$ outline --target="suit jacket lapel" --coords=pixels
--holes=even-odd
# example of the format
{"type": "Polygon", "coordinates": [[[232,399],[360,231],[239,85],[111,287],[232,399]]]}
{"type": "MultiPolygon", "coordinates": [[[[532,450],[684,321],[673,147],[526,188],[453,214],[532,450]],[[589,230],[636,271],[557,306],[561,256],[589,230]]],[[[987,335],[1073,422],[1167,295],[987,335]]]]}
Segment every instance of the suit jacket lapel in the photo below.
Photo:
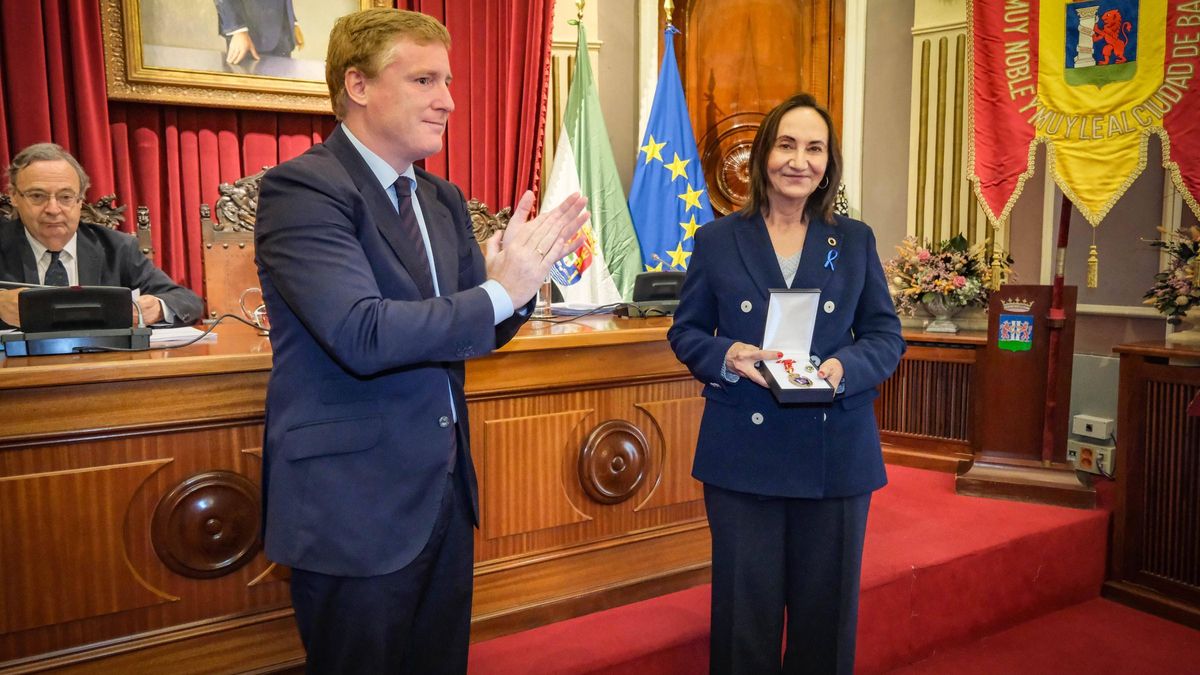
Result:
{"type": "Polygon", "coordinates": [[[831,264],[826,264],[833,250],[840,254],[841,242],[840,233],[822,219],[813,219],[809,224],[798,270],[793,281],[792,288],[824,288],[839,261],[834,258],[831,264]]]}
{"type": "MultiPolygon", "coordinates": [[[[398,231],[397,222],[399,216],[389,197],[357,150],[345,135],[340,124],[325,143],[345,167],[366,201],[376,228],[404,267],[415,280],[414,270],[419,270],[417,256],[425,256],[424,251],[415,250],[398,231]]],[[[425,285],[418,282],[416,286],[421,287],[425,285]]]]}
{"type": "Polygon", "coordinates": [[[4,252],[3,268],[7,270],[11,280],[21,283],[41,283],[37,273],[36,261],[31,248],[25,237],[23,224],[18,219],[4,222],[0,235],[3,239],[0,243],[4,252]]]}
{"type": "Polygon", "coordinates": [[[454,230],[458,226],[446,205],[437,199],[437,191],[432,182],[418,174],[417,179],[417,194],[433,254],[439,290],[444,295],[457,292],[458,263],[456,234],[454,230]]]}
{"type": "Polygon", "coordinates": [[[760,214],[751,218],[741,220],[734,229],[735,239],[742,259],[757,287],[762,290],[765,298],[768,290],[786,287],[765,223],[760,214]]]}
{"type": "Polygon", "coordinates": [[[101,285],[100,273],[103,267],[102,253],[99,246],[89,237],[84,235],[84,228],[81,226],[76,235],[76,250],[77,258],[76,265],[79,285],[101,285]]]}

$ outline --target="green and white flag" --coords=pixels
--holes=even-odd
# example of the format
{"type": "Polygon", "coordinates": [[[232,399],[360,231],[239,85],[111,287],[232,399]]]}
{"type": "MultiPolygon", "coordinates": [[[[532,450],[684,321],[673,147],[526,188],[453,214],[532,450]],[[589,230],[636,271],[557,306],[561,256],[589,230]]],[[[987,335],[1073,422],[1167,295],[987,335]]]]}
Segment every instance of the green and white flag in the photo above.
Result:
{"type": "Polygon", "coordinates": [[[574,192],[579,192],[588,198],[589,221],[581,230],[579,247],[554,264],[551,275],[567,302],[605,304],[630,300],[635,277],[641,270],[641,254],[605,126],[591,70],[584,26],[579,22],[575,72],[568,96],[563,125],[543,201],[543,209],[552,207],[574,192]]]}

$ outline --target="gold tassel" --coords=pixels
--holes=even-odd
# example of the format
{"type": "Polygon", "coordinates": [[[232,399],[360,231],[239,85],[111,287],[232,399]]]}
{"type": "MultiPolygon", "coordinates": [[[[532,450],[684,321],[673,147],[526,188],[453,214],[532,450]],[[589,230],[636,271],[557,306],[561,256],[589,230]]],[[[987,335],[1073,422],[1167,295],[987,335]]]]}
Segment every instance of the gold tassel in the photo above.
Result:
{"type": "Polygon", "coordinates": [[[1098,288],[1098,254],[1096,244],[1091,244],[1088,261],[1087,288],[1098,288]]]}
{"type": "Polygon", "coordinates": [[[999,290],[1002,282],[1001,275],[1001,269],[1000,254],[998,250],[994,250],[991,265],[991,278],[990,282],[991,290],[995,291],[999,290]]]}

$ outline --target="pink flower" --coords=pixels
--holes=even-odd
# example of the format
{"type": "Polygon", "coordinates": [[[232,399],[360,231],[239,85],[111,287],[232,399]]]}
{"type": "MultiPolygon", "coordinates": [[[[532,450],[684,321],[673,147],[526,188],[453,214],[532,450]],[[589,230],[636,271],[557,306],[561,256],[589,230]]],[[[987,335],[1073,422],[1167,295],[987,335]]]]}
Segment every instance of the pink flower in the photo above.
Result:
{"type": "Polygon", "coordinates": [[[922,262],[926,262],[930,259],[931,255],[929,251],[925,249],[920,249],[917,255],[917,259],[922,262]]]}
{"type": "Polygon", "coordinates": [[[965,286],[967,281],[964,276],[955,276],[953,281],[955,288],[961,288],[965,286]]]}

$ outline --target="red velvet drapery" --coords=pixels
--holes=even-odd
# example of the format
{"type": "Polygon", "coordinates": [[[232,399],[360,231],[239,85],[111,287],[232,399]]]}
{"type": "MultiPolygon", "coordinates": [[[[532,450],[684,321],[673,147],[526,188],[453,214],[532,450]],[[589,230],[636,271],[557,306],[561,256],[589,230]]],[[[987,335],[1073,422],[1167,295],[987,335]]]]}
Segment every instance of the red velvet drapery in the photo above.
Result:
{"type": "MultiPolygon", "coordinates": [[[[80,159],[92,180],[91,198],[116,192],[119,204],[150,207],[158,264],[176,280],[202,293],[202,266],[199,205],[216,201],[218,185],[297,156],[329,133],[335,124],[333,116],[220,109],[107,101],[99,10],[95,0],[0,1],[0,160],[6,164],[18,149],[48,139],[65,147],[80,159]]],[[[514,203],[524,189],[536,189],[540,168],[553,0],[398,0],[397,6],[426,12],[446,23],[454,38],[451,59],[455,77],[452,89],[457,108],[448,128],[445,151],[427,160],[426,168],[457,183],[468,194],[496,208],[514,203]]]]}

